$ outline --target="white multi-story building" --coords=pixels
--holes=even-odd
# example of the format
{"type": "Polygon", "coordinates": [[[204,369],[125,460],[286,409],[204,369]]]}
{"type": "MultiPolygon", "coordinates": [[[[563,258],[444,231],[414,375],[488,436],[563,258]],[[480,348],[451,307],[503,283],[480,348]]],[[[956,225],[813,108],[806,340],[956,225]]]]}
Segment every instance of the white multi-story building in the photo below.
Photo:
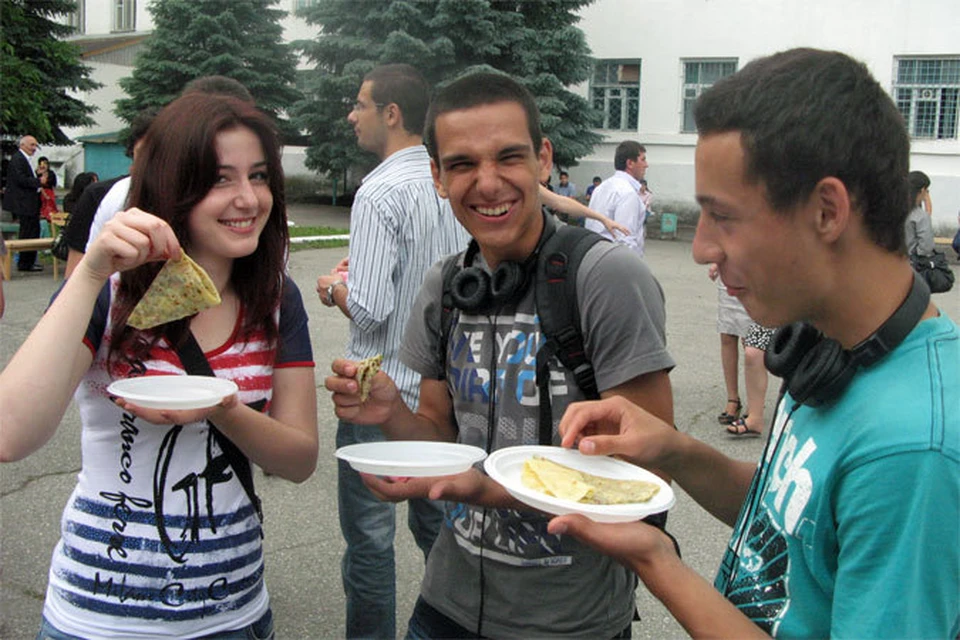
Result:
{"type": "MultiPolygon", "coordinates": [[[[613,172],[613,150],[620,141],[633,138],[646,144],[650,166],[647,176],[652,190],[661,201],[692,201],[694,133],[691,108],[700,92],[721,77],[732,73],[754,58],[798,45],[841,50],[865,62],[905,114],[913,141],[911,166],[931,175],[935,226],[953,228],[960,205],[960,4],[955,0],[756,0],[599,0],[582,10],[580,26],[598,64],[590,81],[574,88],[592,102],[603,115],[600,129],[605,141],[570,171],[572,179],[582,190],[595,174],[605,178],[613,172]]],[[[71,17],[80,32],[75,38],[104,88],[82,97],[98,107],[97,125],[71,135],[109,134],[123,127],[113,113],[113,101],[123,94],[116,81],[130,73],[137,47],[153,28],[146,0],[78,0],[79,11],[71,17]]],[[[278,0],[278,6],[290,13],[283,23],[287,41],[313,37],[316,32],[293,13],[313,0],[278,0]]],[[[302,150],[286,149],[285,168],[292,173],[302,171],[302,150]]]]}

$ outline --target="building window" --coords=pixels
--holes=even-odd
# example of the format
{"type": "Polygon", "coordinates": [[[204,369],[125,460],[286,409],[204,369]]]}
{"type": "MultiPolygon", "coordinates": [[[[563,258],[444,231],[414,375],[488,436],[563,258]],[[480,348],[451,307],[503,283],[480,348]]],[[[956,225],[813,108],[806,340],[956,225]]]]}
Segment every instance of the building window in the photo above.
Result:
{"type": "Polygon", "coordinates": [[[737,66],[737,59],[684,60],[682,132],[687,133],[696,133],[696,128],[694,117],[694,107],[697,99],[703,91],[711,86],[720,79],[736,72],[737,66]]]}
{"type": "Polygon", "coordinates": [[[71,12],[66,15],[68,25],[74,28],[74,34],[85,34],[85,0],[75,0],[76,4],[76,10],[71,12]]]}
{"type": "Polygon", "coordinates": [[[597,115],[595,126],[602,129],[637,131],[639,127],[640,77],[641,60],[604,60],[597,62],[590,86],[591,103],[597,115]]]}
{"type": "Polygon", "coordinates": [[[136,27],[135,21],[136,13],[136,0],[114,0],[114,31],[119,32],[130,31],[134,31],[136,27]]]}
{"type": "Polygon", "coordinates": [[[897,106],[905,119],[911,137],[925,139],[956,139],[958,134],[957,128],[960,105],[960,57],[945,58],[896,58],[894,93],[897,106]]]}

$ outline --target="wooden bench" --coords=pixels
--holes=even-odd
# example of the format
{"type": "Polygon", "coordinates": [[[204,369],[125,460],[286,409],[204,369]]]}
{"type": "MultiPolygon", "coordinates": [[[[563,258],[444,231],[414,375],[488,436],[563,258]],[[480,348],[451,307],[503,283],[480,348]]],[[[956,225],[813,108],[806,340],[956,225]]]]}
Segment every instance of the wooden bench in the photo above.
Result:
{"type": "MultiPolygon", "coordinates": [[[[2,266],[3,279],[10,280],[12,270],[13,254],[26,251],[50,250],[55,239],[49,238],[23,239],[13,239],[5,241],[7,252],[3,257],[2,266]]],[[[54,278],[57,279],[59,267],[58,260],[54,259],[54,278]]]]}
{"type": "MultiPolygon", "coordinates": [[[[57,211],[51,215],[50,221],[46,221],[50,228],[51,237],[46,237],[34,239],[21,239],[17,238],[5,239],[7,251],[2,260],[2,278],[9,281],[12,274],[13,255],[23,251],[50,250],[55,239],[66,224],[70,215],[62,211],[57,211]]],[[[60,260],[53,256],[53,275],[55,280],[59,278],[60,260]]],[[[19,223],[4,223],[4,232],[8,231],[7,226],[9,224],[19,230],[19,223]]]]}

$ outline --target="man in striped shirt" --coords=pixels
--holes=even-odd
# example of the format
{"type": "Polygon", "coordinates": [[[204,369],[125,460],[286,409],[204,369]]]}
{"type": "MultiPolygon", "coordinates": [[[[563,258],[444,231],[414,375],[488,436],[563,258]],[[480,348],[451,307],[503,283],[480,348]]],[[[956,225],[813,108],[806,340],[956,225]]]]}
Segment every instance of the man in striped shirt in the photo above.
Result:
{"type": "MultiPolygon", "coordinates": [[[[383,356],[382,368],[397,384],[407,405],[418,407],[420,375],[401,363],[397,354],[410,311],[427,269],[444,256],[465,249],[469,237],[434,188],[429,158],[421,138],[430,92],[429,87],[418,71],[409,65],[395,64],[378,67],[365,76],[348,120],[354,128],[360,147],[376,154],[382,161],[363,181],[352,206],[349,255],[331,274],[318,277],[317,290],[324,305],[338,307],[351,321],[346,358],[359,360],[379,354],[383,356]]],[[[346,597],[346,637],[395,638],[395,572],[394,559],[395,505],[376,499],[346,462],[339,461],[338,491],[340,524],[347,546],[341,569],[346,597]]],[[[438,532],[443,512],[437,504],[424,500],[409,501],[409,525],[415,539],[426,556],[438,532]]],[[[379,427],[339,422],[336,447],[385,439],[379,427]]]]}

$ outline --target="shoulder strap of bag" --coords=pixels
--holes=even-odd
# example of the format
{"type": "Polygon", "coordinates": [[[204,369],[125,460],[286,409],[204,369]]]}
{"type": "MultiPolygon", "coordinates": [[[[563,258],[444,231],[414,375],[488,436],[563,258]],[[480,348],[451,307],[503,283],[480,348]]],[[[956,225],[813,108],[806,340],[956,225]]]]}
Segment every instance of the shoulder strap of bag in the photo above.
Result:
{"type": "Polygon", "coordinates": [[[552,444],[553,421],[549,393],[549,357],[555,355],[566,369],[572,372],[579,388],[587,399],[600,399],[593,366],[586,355],[580,320],[576,283],[580,262],[592,246],[606,239],[596,233],[579,227],[560,225],[552,236],[544,243],[539,255],[535,288],[536,307],[545,342],[538,351],[536,361],[536,378],[540,398],[539,439],[542,445],[552,444]]]}
{"type": "MultiPolygon", "coordinates": [[[[244,453],[209,420],[208,425],[219,446],[223,452],[254,507],[261,523],[264,519],[261,500],[256,493],[251,466],[249,460],[244,453]]],[[[214,373],[192,332],[188,330],[186,339],[182,345],[176,349],[187,374],[215,377],[214,373]]],[[[248,405],[258,411],[262,411],[266,403],[262,400],[248,405]]]]}

